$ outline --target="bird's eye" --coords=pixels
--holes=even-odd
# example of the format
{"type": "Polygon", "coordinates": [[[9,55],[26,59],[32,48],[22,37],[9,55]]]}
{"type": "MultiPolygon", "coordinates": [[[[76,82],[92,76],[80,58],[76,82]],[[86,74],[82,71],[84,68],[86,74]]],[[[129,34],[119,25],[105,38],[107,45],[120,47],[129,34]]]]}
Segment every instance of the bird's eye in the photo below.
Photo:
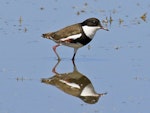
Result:
{"type": "Polygon", "coordinates": [[[93,20],[92,23],[93,25],[97,25],[98,24],[97,21],[93,20]]]}
{"type": "Polygon", "coordinates": [[[93,19],[93,23],[96,23],[95,19],[94,21],[93,19]]]}

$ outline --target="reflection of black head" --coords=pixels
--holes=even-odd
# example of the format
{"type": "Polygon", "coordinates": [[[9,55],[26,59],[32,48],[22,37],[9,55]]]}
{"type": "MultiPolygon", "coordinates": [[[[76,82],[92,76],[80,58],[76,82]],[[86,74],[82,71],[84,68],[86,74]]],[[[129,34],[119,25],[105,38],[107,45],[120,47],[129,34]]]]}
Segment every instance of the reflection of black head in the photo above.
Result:
{"type": "Polygon", "coordinates": [[[98,102],[100,95],[96,95],[98,96],[80,96],[79,98],[83,100],[85,102],[89,104],[94,104],[98,102]]]}

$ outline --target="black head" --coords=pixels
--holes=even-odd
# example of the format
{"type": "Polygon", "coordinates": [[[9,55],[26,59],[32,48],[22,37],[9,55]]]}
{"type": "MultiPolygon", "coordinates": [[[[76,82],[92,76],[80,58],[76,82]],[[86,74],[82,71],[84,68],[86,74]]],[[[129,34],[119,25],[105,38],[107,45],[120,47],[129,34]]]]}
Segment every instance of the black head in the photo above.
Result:
{"type": "Polygon", "coordinates": [[[83,27],[84,25],[91,26],[101,26],[101,25],[100,21],[96,18],[88,18],[90,19],[86,19],[86,20],[82,22],[83,27]]]}
{"type": "Polygon", "coordinates": [[[87,19],[80,24],[83,26],[89,26],[93,27],[91,26],[96,27],[100,27],[100,29],[103,29],[108,31],[108,29],[103,27],[101,24],[99,19],[95,18],[90,18],[88,19],[87,19]]]}

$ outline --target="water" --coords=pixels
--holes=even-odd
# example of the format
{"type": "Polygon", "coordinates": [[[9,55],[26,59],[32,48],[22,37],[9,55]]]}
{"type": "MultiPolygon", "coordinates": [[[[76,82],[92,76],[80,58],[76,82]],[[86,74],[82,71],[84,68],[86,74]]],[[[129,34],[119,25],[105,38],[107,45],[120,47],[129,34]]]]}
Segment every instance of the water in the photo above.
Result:
{"type": "MultiPolygon", "coordinates": [[[[107,112],[123,113],[132,112],[145,113],[149,112],[149,108],[150,102],[149,103],[150,93],[149,89],[150,83],[150,76],[149,78],[150,71],[148,67],[150,67],[149,40],[150,42],[149,23],[150,19],[149,17],[150,3],[148,0],[130,1],[106,1],[102,0],[84,1],[61,1],[57,0],[49,1],[24,1],[13,0],[9,1],[0,1],[0,92],[1,90],[0,99],[0,113],[7,113],[13,112],[18,113],[39,113],[60,112],[65,113],[69,112],[76,113],[109,113],[107,112]],[[71,24],[80,22],[90,17],[94,17],[99,18],[104,26],[108,27],[109,31],[98,31],[90,44],[80,49],[77,53],[75,63],[79,73],[85,76],[92,84],[96,93],[103,93],[107,92],[107,94],[100,97],[98,102],[91,104],[86,103],[81,99],[66,93],[55,86],[40,82],[42,78],[48,78],[52,77],[56,74],[52,70],[57,63],[56,57],[51,48],[55,43],[49,40],[41,38],[41,34],[47,32],[57,30],[71,24]],[[145,21],[140,17],[146,14],[145,21]]],[[[62,46],[57,49],[58,52],[62,60],[56,68],[56,72],[60,74],[69,73],[73,72],[73,64],[71,60],[73,53],[73,49],[62,46]]]]}

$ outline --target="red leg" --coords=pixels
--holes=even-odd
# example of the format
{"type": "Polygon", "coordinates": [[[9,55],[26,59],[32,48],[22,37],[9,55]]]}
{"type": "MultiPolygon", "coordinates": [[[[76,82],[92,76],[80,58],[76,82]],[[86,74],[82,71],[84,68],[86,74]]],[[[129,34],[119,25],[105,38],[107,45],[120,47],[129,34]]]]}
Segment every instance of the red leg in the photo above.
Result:
{"type": "Polygon", "coordinates": [[[60,60],[60,58],[57,52],[56,53],[56,49],[59,45],[60,47],[60,44],[56,44],[58,45],[53,46],[53,50],[57,56],[58,60],[60,60]]]}

